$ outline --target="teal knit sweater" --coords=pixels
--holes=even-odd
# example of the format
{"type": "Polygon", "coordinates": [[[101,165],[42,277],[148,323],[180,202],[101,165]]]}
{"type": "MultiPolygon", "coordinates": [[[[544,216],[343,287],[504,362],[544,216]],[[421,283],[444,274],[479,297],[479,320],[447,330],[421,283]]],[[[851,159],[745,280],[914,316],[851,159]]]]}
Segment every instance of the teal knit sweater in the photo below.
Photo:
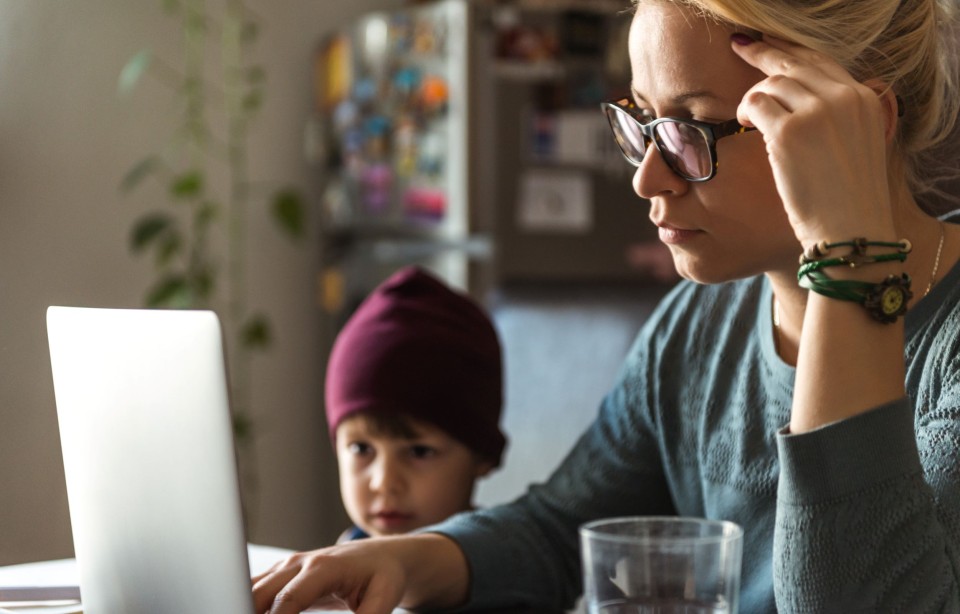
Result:
{"type": "Polygon", "coordinates": [[[587,520],[626,515],[683,515],[735,521],[745,529],[740,612],[960,612],[960,264],[906,315],[907,397],[805,434],[789,435],[781,431],[789,421],[795,370],[777,357],[773,345],[770,287],[764,276],[709,287],[683,282],[668,295],[640,332],[614,388],[603,401],[596,419],[553,475],[512,504],[457,516],[431,529],[449,535],[461,545],[471,568],[471,607],[500,607],[520,604],[569,609],[581,591],[577,528],[587,520]]]}

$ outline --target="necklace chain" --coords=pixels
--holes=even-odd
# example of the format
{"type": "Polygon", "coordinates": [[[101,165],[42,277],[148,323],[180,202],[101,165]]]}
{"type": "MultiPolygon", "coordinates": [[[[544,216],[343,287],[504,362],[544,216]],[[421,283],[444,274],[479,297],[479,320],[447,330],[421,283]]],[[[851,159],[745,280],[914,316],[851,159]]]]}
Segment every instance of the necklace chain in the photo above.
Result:
{"type": "Polygon", "coordinates": [[[940,234],[939,241],[934,265],[932,275],[924,293],[924,297],[929,293],[936,279],[938,271],[942,249],[944,242],[944,227],[943,222],[938,223],[940,234]]]}

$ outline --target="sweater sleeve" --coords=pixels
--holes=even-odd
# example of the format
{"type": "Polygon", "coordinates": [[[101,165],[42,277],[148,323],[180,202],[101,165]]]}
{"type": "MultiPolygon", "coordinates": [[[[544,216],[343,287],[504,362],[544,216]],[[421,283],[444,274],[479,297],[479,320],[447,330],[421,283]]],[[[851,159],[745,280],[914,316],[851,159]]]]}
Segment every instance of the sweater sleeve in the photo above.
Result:
{"type": "Polygon", "coordinates": [[[581,524],[595,518],[634,514],[673,514],[673,506],[663,477],[656,438],[646,416],[637,407],[642,404],[636,396],[646,394],[642,380],[628,362],[619,383],[603,401],[597,418],[580,439],[567,457],[545,484],[532,486],[524,496],[511,504],[456,516],[443,524],[427,529],[445,534],[457,541],[467,558],[471,575],[471,588],[468,606],[472,608],[494,608],[519,605],[559,609],[571,608],[581,590],[578,529],[581,524]]]}
{"type": "Polygon", "coordinates": [[[780,433],[778,443],[781,466],[774,539],[774,588],[779,612],[960,612],[958,574],[960,570],[960,476],[957,459],[960,440],[956,406],[938,416],[934,411],[915,433],[913,404],[906,397],[857,416],[800,435],[780,433]]]}

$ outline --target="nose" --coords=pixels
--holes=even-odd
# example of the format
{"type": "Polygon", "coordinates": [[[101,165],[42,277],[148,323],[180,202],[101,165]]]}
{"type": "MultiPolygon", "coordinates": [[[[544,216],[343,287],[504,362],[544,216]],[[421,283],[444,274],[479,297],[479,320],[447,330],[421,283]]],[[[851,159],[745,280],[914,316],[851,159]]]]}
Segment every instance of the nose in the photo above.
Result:
{"type": "Polygon", "coordinates": [[[648,200],[656,196],[675,195],[682,193],[688,188],[688,182],[678,175],[667,165],[655,143],[651,142],[642,162],[637,168],[633,176],[632,185],[635,192],[640,197],[648,200]]]}
{"type": "Polygon", "coordinates": [[[380,494],[401,492],[405,487],[405,479],[400,460],[393,458],[388,454],[381,454],[371,466],[369,486],[372,491],[380,494]]]}

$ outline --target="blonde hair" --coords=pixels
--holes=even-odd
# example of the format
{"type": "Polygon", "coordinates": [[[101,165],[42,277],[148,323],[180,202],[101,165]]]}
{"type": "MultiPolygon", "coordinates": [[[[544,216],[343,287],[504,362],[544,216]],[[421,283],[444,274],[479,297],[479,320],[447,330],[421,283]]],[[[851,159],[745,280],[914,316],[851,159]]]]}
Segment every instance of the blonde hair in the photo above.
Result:
{"type": "Polygon", "coordinates": [[[960,175],[956,151],[944,151],[956,142],[956,125],[959,108],[957,13],[956,0],[669,0],[721,21],[796,42],[827,55],[842,65],[858,80],[877,79],[889,85],[903,101],[905,112],[900,119],[897,142],[903,161],[905,178],[916,199],[928,212],[935,213],[945,200],[953,200],[951,208],[956,208],[960,198],[943,192],[943,182],[956,180],[960,175]]]}

